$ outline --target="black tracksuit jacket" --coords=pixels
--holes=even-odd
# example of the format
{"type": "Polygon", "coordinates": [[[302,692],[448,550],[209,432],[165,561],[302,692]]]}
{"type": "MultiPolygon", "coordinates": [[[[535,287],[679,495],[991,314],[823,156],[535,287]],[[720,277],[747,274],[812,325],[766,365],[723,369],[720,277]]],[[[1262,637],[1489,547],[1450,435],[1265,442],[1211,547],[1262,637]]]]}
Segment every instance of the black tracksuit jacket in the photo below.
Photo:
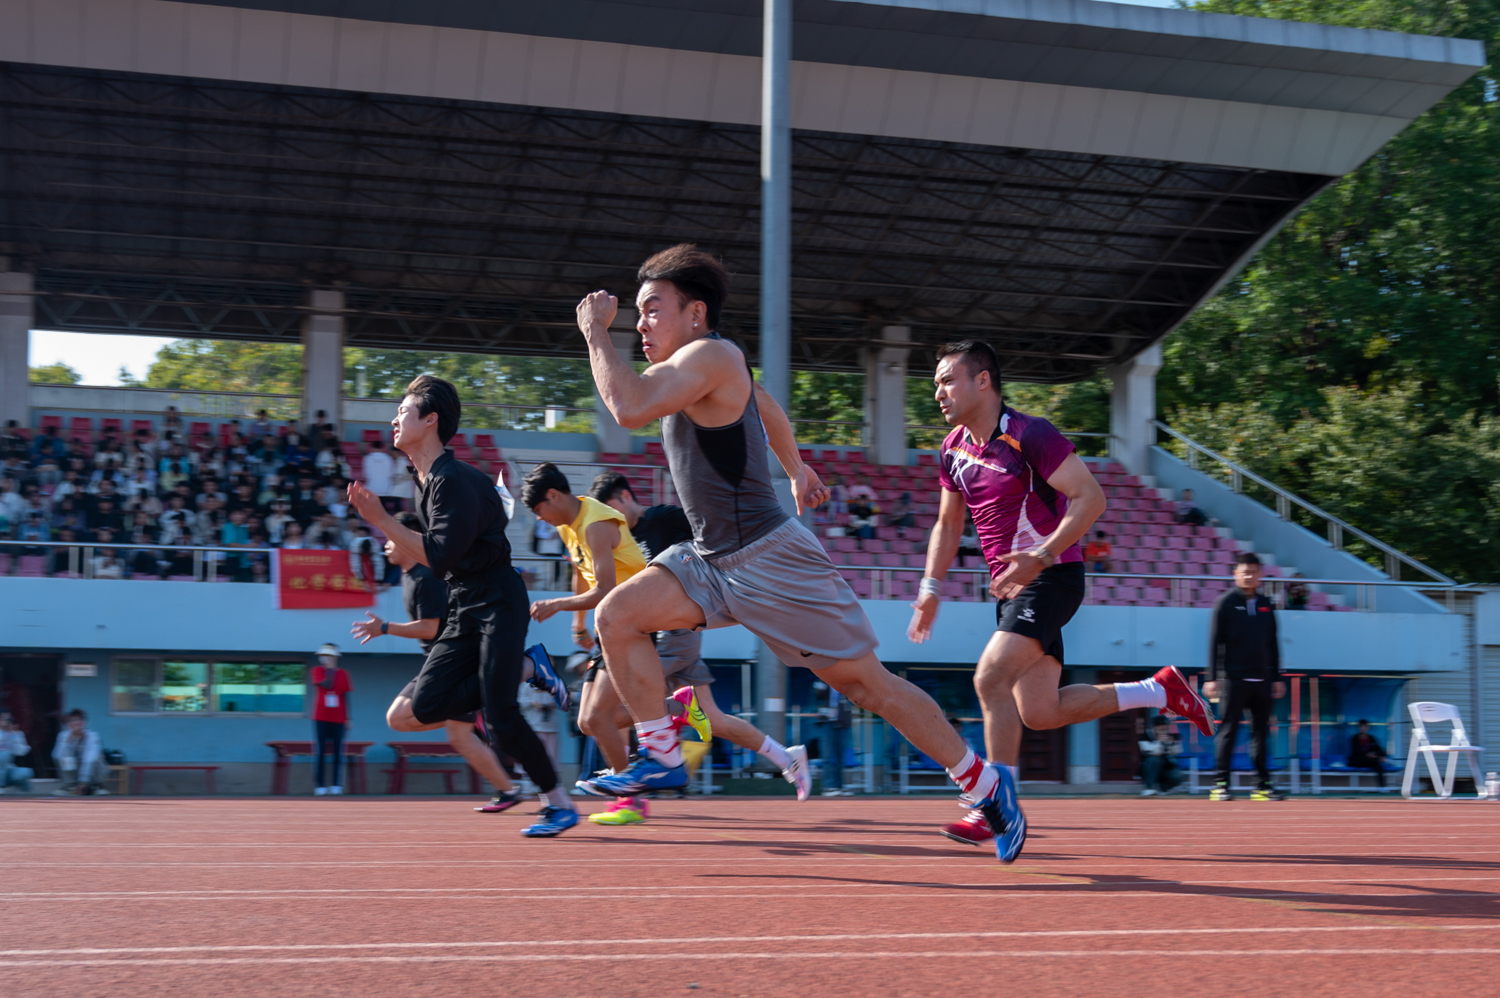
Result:
{"type": "Polygon", "coordinates": [[[1255,597],[1255,613],[1246,613],[1247,598],[1237,587],[1222,595],[1214,604],[1210,627],[1210,644],[1207,669],[1203,677],[1204,681],[1256,679],[1272,681],[1280,679],[1280,661],[1276,614],[1268,598],[1258,592],[1255,597]]]}

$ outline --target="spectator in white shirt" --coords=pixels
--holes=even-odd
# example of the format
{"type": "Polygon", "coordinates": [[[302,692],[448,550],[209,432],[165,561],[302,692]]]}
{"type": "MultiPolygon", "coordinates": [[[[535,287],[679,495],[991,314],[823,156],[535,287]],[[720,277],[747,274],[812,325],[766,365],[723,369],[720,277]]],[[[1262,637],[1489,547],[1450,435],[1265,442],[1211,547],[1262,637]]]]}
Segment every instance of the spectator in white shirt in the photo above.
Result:
{"type": "Polygon", "coordinates": [[[86,715],[81,709],[74,709],[65,717],[65,727],[59,734],[53,752],[53,757],[59,771],[60,788],[55,792],[59,795],[71,794],[108,793],[95,784],[102,759],[101,743],[98,734],[86,727],[86,715]]]}
{"type": "Polygon", "coordinates": [[[35,772],[30,768],[18,766],[15,761],[30,753],[30,747],[23,733],[15,723],[13,716],[8,712],[0,711],[0,793],[9,792],[9,788],[15,787],[19,793],[30,793],[30,782],[35,772]]]}
{"type": "Polygon", "coordinates": [[[396,463],[387,451],[382,440],[371,441],[363,462],[362,468],[367,488],[376,496],[381,498],[388,511],[392,511],[391,505],[385,501],[391,498],[392,477],[396,463]]]}
{"type": "Polygon", "coordinates": [[[1138,743],[1142,756],[1143,781],[1145,785],[1141,796],[1169,793],[1183,780],[1175,760],[1182,750],[1180,738],[1172,729],[1171,723],[1166,717],[1159,715],[1153,719],[1151,733],[1141,738],[1138,743]]]}

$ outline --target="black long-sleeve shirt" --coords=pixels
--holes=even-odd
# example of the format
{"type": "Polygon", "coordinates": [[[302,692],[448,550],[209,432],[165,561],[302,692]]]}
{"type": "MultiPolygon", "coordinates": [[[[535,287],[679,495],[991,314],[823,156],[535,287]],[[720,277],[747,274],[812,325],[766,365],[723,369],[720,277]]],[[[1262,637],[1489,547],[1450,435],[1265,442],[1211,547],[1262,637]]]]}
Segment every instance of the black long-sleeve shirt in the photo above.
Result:
{"type": "Polygon", "coordinates": [[[425,481],[419,483],[418,513],[424,525],[423,544],[428,564],[434,576],[455,585],[477,584],[492,580],[499,572],[512,572],[510,543],[504,533],[508,520],[497,488],[486,474],[454,457],[451,451],[445,450],[430,468],[425,481]]]}
{"type": "Polygon", "coordinates": [[[630,531],[648,562],[673,545],[692,539],[692,529],[684,510],[676,505],[663,504],[646,508],[637,524],[630,531]]]}
{"type": "Polygon", "coordinates": [[[1253,613],[1249,607],[1249,599],[1237,588],[1222,595],[1213,608],[1210,627],[1208,666],[1204,676],[1205,682],[1226,679],[1278,680],[1280,675],[1280,660],[1275,611],[1266,597],[1258,593],[1254,597],[1253,613]]]}

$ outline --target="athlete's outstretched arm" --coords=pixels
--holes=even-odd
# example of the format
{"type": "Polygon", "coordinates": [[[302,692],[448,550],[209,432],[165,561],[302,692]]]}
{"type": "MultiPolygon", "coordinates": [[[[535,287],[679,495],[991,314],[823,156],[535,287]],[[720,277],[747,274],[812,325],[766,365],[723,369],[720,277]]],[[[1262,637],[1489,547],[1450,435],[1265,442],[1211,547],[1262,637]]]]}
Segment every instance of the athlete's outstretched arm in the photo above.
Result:
{"type": "MultiPolygon", "coordinates": [[[[1069,499],[1068,510],[1054,531],[1040,546],[1055,557],[1082,538],[1108,506],[1101,487],[1081,458],[1075,453],[1069,455],[1047,479],[1048,484],[1069,499]]],[[[991,583],[991,591],[998,599],[1010,598],[1036,578],[1044,568],[1043,562],[1029,553],[1019,551],[999,556],[1000,560],[1011,562],[1011,567],[991,583]]]]}
{"type": "Polygon", "coordinates": [[[590,548],[596,582],[594,587],[576,595],[537,601],[532,604],[530,614],[534,620],[543,621],[557,613],[570,610],[583,611],[594,608],[617,585],[613,550],[620,542],[620,530],[612,521],[597,521],[585,529],[584,540],[590,548]]]}
{"type": "Polygon", "coordinates": [[[828,499],[829,491],[817,474],[802,461],[791,422],[783,409],[762,385],[757,381],[752,383],[756,400],[769,445],[794,485],[793,494],[800,515],[804,507],[815,508],[828,499]]]}
{"type": "Polygon", "coordinates": [[[577,307],[578,324],[587,342],[592,373],[601,398],[618,423],[626,429],[638,429],[661,417],[682,411],[717,389],[733,371],[727,371],[698,343],[692,343],[674,353],[668,360],[652,365],[640,375],[616,353],[609,329],[617,310],[617,299],[602,291],[596,291],[583,299],[577,307]]]}
{"type": "MultiPolygon", "coordinates": [[[[950,569],[959,547],[966,514],[966,505],[960,493],[942,490],[940,494],[940,507],[937,521],[930,535],[924,576],[942,581],[950,569]]],[[[908,628],[908,638],[917,643],[925,642],[930,636],[941,600],[937,594],[921,594],[913,604],[914,613],[908,628]]]]}

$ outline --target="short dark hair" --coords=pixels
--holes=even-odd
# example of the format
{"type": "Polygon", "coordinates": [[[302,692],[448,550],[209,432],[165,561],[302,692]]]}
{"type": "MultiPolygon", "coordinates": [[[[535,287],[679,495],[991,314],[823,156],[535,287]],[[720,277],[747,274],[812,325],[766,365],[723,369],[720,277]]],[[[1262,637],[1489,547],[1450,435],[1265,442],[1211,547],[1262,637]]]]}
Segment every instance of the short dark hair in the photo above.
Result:
{"type": "Polygon", "coordinates": [[[717,330],[729,288],[729,274],[722,264],[710,254],[691,243],[681,243],[655,254],[645,261],[638,270],[637,281],[642,284],[654,280],[670,281],[688,301],[702,301],[706,308],[706,319],[709,331],[717,330]]]}
{"type": "Polygon", "coordinates": [[[384,444],[382,439],[378,438],[370,441],[370,445],[373,450],[383,450],[384,444]]]}
{"type": "Polygon", "coordinates": [[[1361,718],[1356,722],[1357,726],[1368,726],[1369,722],[1367,719],[1361,718]]]}
{"type": "Polygon", "coordinates": [[[65,721],[70,720],[76,717],[81,720],[86,720],[86,716],[87,716],[83,710],[79,708],[75,708],[65,715],[65,721]]]}
{"type": "Polygon", "coordinates": [[[560,492],[571,495],[571,487],[567,478],[554,463],[545,462],[535,466],[524,478],[521,489],[522,501],[528,509],[534,509],[536,505],[545,500],[549,490],[555,489],[560,492]]]}
{"type": "Polygon", "coordinates": [[[425,532],[420,519],[414,512],[408,510],[399,512],[393,517],[396,523],[419,533],[425,532]]]}
{"type": "Polygon", "coordinates": [[[434,412],[438,413],[438,435],[441,443],[446,445],[457,432],[461,414],[461,405],[457,391],[452,383],[432,375],[423,374],[412,380],[405,389],[404,395],[417,399],[419,415],[424,417],[434,412]]]}
{"type": "Polygon", "coordinates": [[[944,344],[938,351],[937,356],[939,360],[951,356],[962,356],[964,365],[971,376],[975,376],[982,371],[990,371],[992,386],[997,393],[1001,393],[1001,369],[997,354],[989,344],[981,340],[965,339],[944,344]]]}
{"type": "Polygon", "coordinates": [[[596,476],[589,490],[589,495],[596,500],[606,504],[622,491],[629,491],[634,499],[633,489],[627,477],[618,471],[603,471],[596,476]]]}
{"type": "Polygon", "coordinates": [[[1252,551],[1243,551],[1238,554],[1235,563],[1236,566],[1243,565],[1249,565],[1260,566],[1262,563],[1258,555],[1252,551]]]}

